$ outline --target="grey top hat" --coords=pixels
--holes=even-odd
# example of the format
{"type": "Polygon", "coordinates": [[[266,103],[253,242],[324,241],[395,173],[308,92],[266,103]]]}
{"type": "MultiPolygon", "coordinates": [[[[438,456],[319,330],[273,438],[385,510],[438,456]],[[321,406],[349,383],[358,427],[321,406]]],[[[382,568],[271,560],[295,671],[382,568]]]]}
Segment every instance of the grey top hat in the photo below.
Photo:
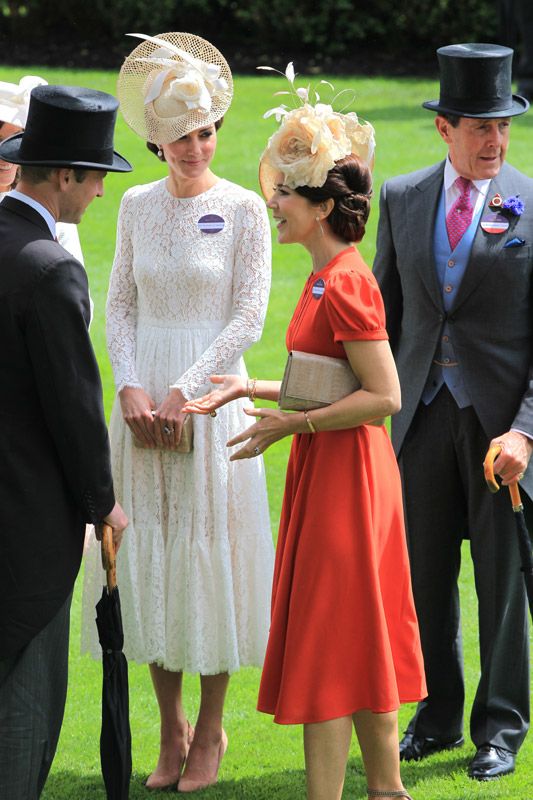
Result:
{"type": "Polygon", "coordinates": [[[114,128],[119,104],[114,96],[99,91],[80,87],[44,85],[32,89],[25,131],[0,142],[0,159],[16,164],[37,166],[72,167],[83,169],[95,169],[116,172],[129,172],[132,168],[131,164],[113,149],[114,128]]]}
{"type": "Polygon", "coordinates": [[[525,113],[529,107],[529,102],[521,96],[512,94],[512,64],[513,50],[496,44],[476,43],[448,45],[437,50],[440,70],[440,99],[424,102],[423,107],[436,112],[474,118],[492,118],[509,117],[525,113]]]}

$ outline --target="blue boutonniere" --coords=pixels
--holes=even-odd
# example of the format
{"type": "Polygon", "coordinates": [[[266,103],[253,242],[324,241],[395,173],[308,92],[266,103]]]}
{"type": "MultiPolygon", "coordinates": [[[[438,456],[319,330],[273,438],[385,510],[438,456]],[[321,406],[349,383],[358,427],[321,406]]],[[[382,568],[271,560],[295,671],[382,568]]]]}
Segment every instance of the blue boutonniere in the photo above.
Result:
{"type": "Polygon", "coordinates": [[[503,202],[502,207],[502,211],[506,211],[514,216],[521,216],[525,210],[525,206],[523,202],[519,197],[519,195],[515,195],[508,198],[503,202]]]}
{"type": "Polygon", "coordinates": [[[525,205],[518,195],[511,196],[504,200],[499,194],[496,194],[489,203],[489,208],[493,209],[512,217],[514,216],[518,217],[522,215],[525,209],[525,205]]]}

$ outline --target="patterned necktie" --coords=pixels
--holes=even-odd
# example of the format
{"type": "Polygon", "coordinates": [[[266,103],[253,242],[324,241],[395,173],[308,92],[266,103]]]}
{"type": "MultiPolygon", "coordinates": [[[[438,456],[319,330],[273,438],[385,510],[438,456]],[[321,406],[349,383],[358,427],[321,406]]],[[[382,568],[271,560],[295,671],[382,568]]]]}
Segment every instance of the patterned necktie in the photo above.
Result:
{"type": "Polygon", "coordinates": [[[464,233],[471,223],[473,214],[473,207],[470,198],[471,181],[462,177],[458,177],[455,181],[455,185],[460,190],[460,195],[455,201],[450,209],[446,218],[446,226],[451,250],[453,251],[461,239],[464,233]]]}

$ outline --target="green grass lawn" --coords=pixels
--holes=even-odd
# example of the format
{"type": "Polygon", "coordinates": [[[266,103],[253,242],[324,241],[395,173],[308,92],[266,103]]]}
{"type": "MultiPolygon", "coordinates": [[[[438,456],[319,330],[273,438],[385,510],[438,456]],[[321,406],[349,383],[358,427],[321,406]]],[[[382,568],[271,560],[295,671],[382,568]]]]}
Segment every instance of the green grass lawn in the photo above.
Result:
{"type": "MultiPolygon", "coordinates": [[[[194,796],[200,798],[258,800],[294,800],[305,797],[300,727],[274,726],[269,718],[254,711],[260,671],[248,668],[232,678],[227,702],[225,724],[230,741],[217,786],[194,796]]],[[[334,79],[336,89],[353,88],[356,94],[354,109],[375,125],[378,145],[375,169],[375,205],[361,250],[369,264],[374,257],[378,190],[384,178],[430,164],[445,156],[444,147],[433,128],[433,115],[420,107],[421,101],[439,96],[435,82],[405,79],[334,79]]],[[[43,796],[44,800],[104,799],[105,795],[99,771],[99,731],[100,665],[79,654],[80,622],[80,584],[78,580],[72,615],[71,665],[69,694],[64,725],[55,762],[43,796]]],[[[115,226],[120,197],[127,187],[160,178],[165,170],[120,119],[117,130],[116,149],[135,165],[133,174],[107,176],[105,196],[91,204],[79,228],[95,306],[95,317],[91,331],[102,371],[107,413],[113,400],[113,383],[105,348],[104,331],[105,297],[114,248],[115,226]]],[[[221,130],[214,168],[219,175],[257,190],[257,160],[275,123],[261,119],[263,111],[277,104],[272,92],[286,88],[281,77],[236,77],[234,103],[221,130]]],[[[520,752],[517,774],[487,785],[468,780],[464,769],[474,752],[473,745],[402,768],[404,781],[416,800],[468,800],[472,798],[533,799],[533,738],[529,738],[520,752]]],[[[296,246],[274,246],[273,286],[263,339],[246,355],[250,374],[266,378],[279,378],[285,361],[284,331],[310,266],[306,253],[296,246]]],[[[141,782],[155,765],[158,749],[158,714],[146,667],[130,665],[130,694],[134,769],[130,798],[149,798],[141,782]]],[[[477,648],[477,611],[467,547],[461,579],[468,709],[479,671],[477,648]]],[[[18,80],[23,72],[43,75],[49,82],[78,84],[115,92],[115,74],[107,73],[55,70],[33,67],[22,69],[1,68],[0,80],[18,80]]],[[[289,442],[282,442],[266,453],[272,525],[276,533],[289,442]]],[[[530,146],[533,115],[514,121],[509,160],[527,174],[533,175],[530,146]]],[[[365,798],[365,783],[359,750],[354,740],[343,798],[365,798]]],[[[198,702],[198,679],[194,676],[185,676],[185,700],[189,716],[193,722],[198,702]]],[[[412,710],[405,706],[401,712],[401,726],[405,726],[412,710]]]]}

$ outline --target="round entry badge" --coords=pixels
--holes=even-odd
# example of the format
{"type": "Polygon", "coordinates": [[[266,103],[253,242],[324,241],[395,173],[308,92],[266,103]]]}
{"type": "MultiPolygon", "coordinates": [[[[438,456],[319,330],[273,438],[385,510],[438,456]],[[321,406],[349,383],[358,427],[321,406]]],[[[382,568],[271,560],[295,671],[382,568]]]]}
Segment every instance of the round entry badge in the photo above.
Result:
{"type": "Polygon", "coordinates": [[[201,217],[198,221],[198,227],[202,233],[213,234],[220,232],[224,229],[225,223],[224,219],[220,216],[215,214],[208,214],[201,217]]]}
{"type": "Polygon", "coordinates": [[[315,281],[312,287],[312,295],[316,300],[320,299],[323,295],[325,291],[325,284],[324,279],[320,278],[315,281]]]}
{"type": "Polygon", "coordinates": [[[496,212],[489,212],[481,221],[481,227],[486,233],[493,234],[500,234],[505,232],[509,227],[509,221],[503,214],[496,212]]]}

